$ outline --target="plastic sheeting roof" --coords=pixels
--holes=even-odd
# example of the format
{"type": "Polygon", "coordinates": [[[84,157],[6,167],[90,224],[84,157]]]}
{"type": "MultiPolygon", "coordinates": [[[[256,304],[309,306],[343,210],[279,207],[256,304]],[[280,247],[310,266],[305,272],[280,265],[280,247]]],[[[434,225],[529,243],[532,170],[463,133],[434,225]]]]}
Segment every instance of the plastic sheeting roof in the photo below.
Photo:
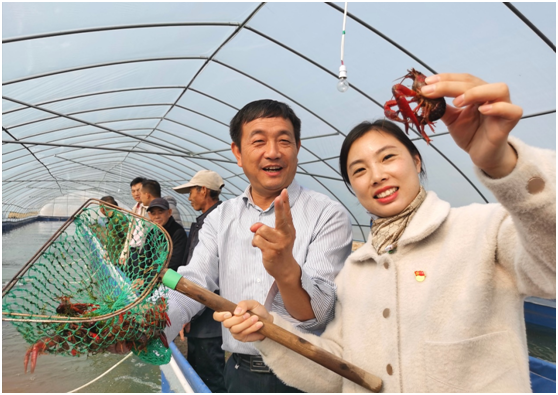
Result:
{"type": "MultiPolygon", "coordinates": [[[[248,183],[231,152],[228,124],[238,109],[251,101],[268,97],[288,103],[302,120],[302,145],[296,179],[303,185],[341,201],[352,215],[355,239],[364,239],[368,232],[369,216],[344,186],[338,168],[338,153],[344,137],[357,122],[383,118],[383,103],[391,97],[391,86],[412,67],[428,75],[437,72],[468,72],[491,82],[503,81],[509,84],[513,101],[524,108],[524,118],[512,133],[533,145],[556,149],[556,3],[349,3],[346,31],[345,57],[351,88],[343,94],[336,91],[344,3],[3,3],[2,30],[3,213],[37,211],[54,198],[77,193],[108,194],[131,206],[129,181],[139,175],[160,181],[164,195],[174,194],[186,223],[197,216],[184,195],[175,194],[170,188],[188,181],[197,171],[205,168],[217,171],[225,180],[223,199],[233,198],[243,192],[248,183]]],[[[495,201],[492,195],[475,179],[469,158],[455,144],[440,121],[429,147],[413,133],[428,170],[427,186],[456,206],[495,201]]]]}

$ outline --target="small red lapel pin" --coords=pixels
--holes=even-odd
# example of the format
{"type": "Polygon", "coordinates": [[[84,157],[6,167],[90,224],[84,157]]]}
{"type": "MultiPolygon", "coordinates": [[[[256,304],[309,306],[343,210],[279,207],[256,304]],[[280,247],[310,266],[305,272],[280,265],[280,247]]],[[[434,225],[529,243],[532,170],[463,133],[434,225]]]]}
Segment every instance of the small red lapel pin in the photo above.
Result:
{"type": "Polygon", "coordinates": [[[425,280],[426,276],[424,271],[415,271],[415,277],[418,282],[423,282],[425,280]]]}

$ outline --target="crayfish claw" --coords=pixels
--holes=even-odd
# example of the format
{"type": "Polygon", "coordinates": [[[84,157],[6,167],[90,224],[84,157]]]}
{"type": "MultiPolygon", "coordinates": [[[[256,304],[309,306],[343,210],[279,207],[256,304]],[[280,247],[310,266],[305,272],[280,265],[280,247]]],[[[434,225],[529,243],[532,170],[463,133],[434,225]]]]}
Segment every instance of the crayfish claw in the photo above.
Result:
{"type": "Polygon", "coordinates": [[[43,351],[39,349],[41,347],[40,343],[37,343],[32,347],[31,352],[31,363],[30,372],[33,374],[36,366],[38,356],[40,351],[43,351]]]}
{"type": "Polygon", "coordinates": [[[27,350],[27,351],[24,358],[24,373],[27,373],[27,370],[30,357],[31,353],[32,347],[27,350]]]}
{"type": "Polygon", "coordinates": [[[165,311],[164,314],[166,321],[167,326],[171,326],[171,321],[169,316],[165,311]]]}
{"type": "Polygon", "coordinates": [[[168,340],[165,333],[161,331],[159,336],[163,344],[166,348],[169,348],[169,345],[168,340]]]}

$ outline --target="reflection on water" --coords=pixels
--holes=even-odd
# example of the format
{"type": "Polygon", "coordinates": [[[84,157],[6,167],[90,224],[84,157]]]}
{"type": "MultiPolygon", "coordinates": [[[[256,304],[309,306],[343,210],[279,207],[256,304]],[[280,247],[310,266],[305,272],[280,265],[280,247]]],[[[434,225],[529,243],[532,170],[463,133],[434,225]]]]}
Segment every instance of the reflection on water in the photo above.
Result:
{"type": "MultiPolygon", "coordinates": [[[[125,357],[121,355],[102,354],[93,356],[70,357],[45,354],[38,357],[36,371],[32,374],[23,372],[23,358],[29,346],[11,323],[2,321],[2,392],[67,392],[75,389],[98,377],[125,357]]],[[[62,224],[62,222],[36,222],[3,234],[2,239],[2,284],[6,284],[51,236],[62,224]]],[[[79,392],[137,392],[148,393],[161,392],[160,367],[143,363],[133,355],[98,381],[85,388],[79,392]]]]}
{"type": "Polygon", "coordinates": [[[534,324],[526,323],[528,348],[530,355],[547,361],[556,362],[556,333],[551,329],[534,324]]]}

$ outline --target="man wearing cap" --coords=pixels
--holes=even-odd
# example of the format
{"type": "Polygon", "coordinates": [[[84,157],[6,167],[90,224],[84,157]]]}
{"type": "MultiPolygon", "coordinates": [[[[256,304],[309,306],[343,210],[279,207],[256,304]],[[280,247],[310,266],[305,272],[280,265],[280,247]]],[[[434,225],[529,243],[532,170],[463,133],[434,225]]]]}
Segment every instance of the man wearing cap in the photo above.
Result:
{"type": "MultiPolygon", "coordinates": [[[[230,122],[231,148],[239,165],[250,182],[242,195],[224,202],[206,217],[203,228],[199,231],[199,242],[188,265],[179,268],[178,273],[211,291],[220,290],[221,296],[234,302],[249,299],[255,299],[291,322],[299,329],[311,332],[322,331],[333,318],[336,295],[334,280],[350,252],[352,240],[352,227],[348,213],[341,204],[324,195],[302,187],[294,180],[298,164],[297,156],[301,146],[300,131],[300,120],[288,105],[272,100],[260,100],[245,105],[230,122]]],[[[254,345],[236,341],[228,331],[223,331],[223,349],[232,353],[225,366],[225,381],[228,392],[301,392],[295,388],[287,386],[266,366],[254,345]]],[[[171,324],[165,331],[169,341],[173,340],[185,324],[202,309],[203,305],[175,291],[169,291],[169,313],[171,324]]]]}
{"type": "Polygon", "coordinates": [[[167,200],[159,197],[152,200],[147,209],[148,214],[151,221],[163,227],[167,232],[171,238],[172,242],[172,256],[167,267],[177,271],[179,266],[183,264],[187,242],[187,236],[184,228],[175,221],[172,215],[172,211],[167,200]]]}
{"type": "MultiPolygon", "coordinates": [[[[190,323],[186,324],[184,330],[179,334],[183,339],[183,332],[187,332],[188,344],[187,358],[190,364],[213,393],[220,393],[227,392],[224,381],[225,356],[222,347],[221,324],[213,320],[213,309],[205,308],[202,312],[193,318],[190,323]]],[[[219,199],[219,195],[224,184],[223,180],[216,172],[208,170],[200,170],[188,183],[172,188],[179,193],[189,193],[189,200],[194,210],[203,212],[191,226],[187,244],[184,265],[188,264],[192,258],[194,249],[198,243],[198,235],[207,216],[222,203],[219,199]]]]}

